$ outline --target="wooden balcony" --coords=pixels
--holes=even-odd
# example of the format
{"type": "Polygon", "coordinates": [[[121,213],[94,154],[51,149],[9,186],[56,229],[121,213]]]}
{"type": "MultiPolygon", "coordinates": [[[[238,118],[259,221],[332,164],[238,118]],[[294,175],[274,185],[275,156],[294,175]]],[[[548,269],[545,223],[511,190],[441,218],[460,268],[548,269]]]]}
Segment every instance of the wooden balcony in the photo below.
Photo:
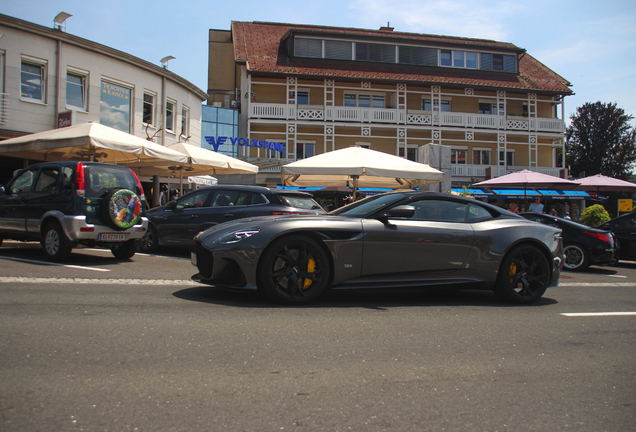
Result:
{"type": "Polygon", "coordinates": [[[451,164],[451,171],[452,177],[468,177],[485,178],[487,170],[490,169],[490,177],[497,177],[527,169],[556,177],[560,177],[561,168],[517,166],[510,166],[482,165],[460,164],[451,164]]]}
{"type": "Polygon", "coordinates": [[[249,119],[329,121],[357,123],[386,124],[400,124],[430,126],[451,127],[470,129],[481,129],[563,133],[564,129],[564,123],[561,119],[553,118],[536,118],[455,112],[437,112],[414,110],[400,110],[392,108],[370,108],[335,106],[281,104],[260,103],[250,103],[249,108],[249,119]]]}

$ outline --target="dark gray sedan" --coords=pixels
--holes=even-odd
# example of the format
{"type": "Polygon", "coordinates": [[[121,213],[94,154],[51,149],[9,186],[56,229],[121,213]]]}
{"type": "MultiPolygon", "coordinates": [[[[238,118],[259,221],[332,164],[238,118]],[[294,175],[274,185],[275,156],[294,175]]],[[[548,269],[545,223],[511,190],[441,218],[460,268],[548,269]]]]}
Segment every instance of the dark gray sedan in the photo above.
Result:
{"type": "Polygon", "coordinates": [[[266,215],[314,215],[326,213],[310,194],[293,190],[275,189],[256,186],[234,185],[218,185],[199,188],[161,207],[155,208],[146,212],[149,222],[148,231],[139,245],[143,252],[155,252],[160,246],[191,248],[194,244],[193,238],[200,232],[221,223],[241,218],[266,215]]]}
{"type": "Polygon", "coordinates": [[[450,195],[411,191],[402,191],[373,196],[341,208],[323,216],[274,216],[243,219],[222,224],[196,235],[192,261],[199,271],[192,279],[212,286],[235,289],[259,289],[278,302],[292,304],[305,303],[315,299],[329,288],[401,288],[448,285],[454,287],[469,287],[494,290],[497,295],[508,301],[516,303],[531,303],[540,298],[549,286],[557,285],[563,260],[563,249],[560,229],[535,223],[494,206],[471,199],[450,195]]]}

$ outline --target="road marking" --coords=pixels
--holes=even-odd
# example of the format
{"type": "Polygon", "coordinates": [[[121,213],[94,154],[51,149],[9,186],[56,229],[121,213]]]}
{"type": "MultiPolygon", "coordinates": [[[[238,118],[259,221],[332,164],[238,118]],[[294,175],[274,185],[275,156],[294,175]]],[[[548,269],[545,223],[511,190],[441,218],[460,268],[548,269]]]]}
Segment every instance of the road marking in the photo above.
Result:
{"type": "Polygon", "coordinates": [[[76,284],[89,284],[134,285],[168,285],[191,286],[203,286],[202,284],[189,280],[173,280],[153,279],[149,280],[143,279],[101,279],[79,278],[46,278],[24,277],[0,277],[0,283],[53,283],[76,284]]]}
{"type": "Polygon", "coordinates": [[[112,271],[109,269],[98,268],[83,266],[56,263],[45,261],[29,260],[20,258],[8,257],[0,257],[0,259],[4,259],[28,263],[55,266],[64,266],[62,267],[81,269],[95,271],[108,272],[112,271]]]}
{"type": "Polygon", "coordinates": [[[599,312],[595,313],[561,313],[561,315],[572,317],[585,317],[608,316],[636,316],[636,312],[599,312]]]}
{"type": "Polygon", "coordinates": [[[627,278],[627,276],[621,275],[607,275],[610,277],[623,278],[627,278]]]}

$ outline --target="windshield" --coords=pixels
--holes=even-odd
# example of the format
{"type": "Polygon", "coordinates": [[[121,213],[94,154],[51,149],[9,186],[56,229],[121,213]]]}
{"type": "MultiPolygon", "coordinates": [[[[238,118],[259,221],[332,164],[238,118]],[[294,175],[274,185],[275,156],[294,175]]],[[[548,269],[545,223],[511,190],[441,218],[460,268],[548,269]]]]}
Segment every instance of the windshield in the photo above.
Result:
{"type": "Polygon", "coordinates": [[[331,215],[335,215],[349,217],[365,217],[391,205],[395,202],[405,197],[400,193],[389,193],[384,194],[371,196],[361,200],[337,209],[329,213],[331,215]]]}

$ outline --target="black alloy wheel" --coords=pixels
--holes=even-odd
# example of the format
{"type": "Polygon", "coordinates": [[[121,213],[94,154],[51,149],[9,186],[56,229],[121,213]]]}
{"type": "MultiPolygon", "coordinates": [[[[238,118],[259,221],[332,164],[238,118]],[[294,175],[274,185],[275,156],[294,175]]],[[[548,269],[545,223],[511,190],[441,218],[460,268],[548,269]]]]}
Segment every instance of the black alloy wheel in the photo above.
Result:
{"type": "Polygon", "coordinates": [[[140,242],[140,249],[144,252],[149,253],[153,253],[158,250],[157,233],[156,228],[149,224],[147,231],[143,237],[140,242]]]}
{"type": "Polygon", "coordinates": [[[580,271],[585,269],[588,267],[589,263],[588,255],[585,249],[581,246],[574,244],[569,244],[564,246],[564,268],[567,270],[576,271],[580,271]]]}
{"type": "Polygon", "coordinates": [[[545,256],[539,249],[534,246],[528,245],[522,245],[516,247],[509,252],[502,262],[500,269],[496,286],[494,292],[501,298],[506,301],[519,304],[528,304],[536,301],[545,293],[550,279],[550,270],[548,262],[545,256]]]}
{"type": "Polygon", "coordinates": [[[258,275],[258,287],[275,302],[286,304],[303,304],[314,300],[322,294],[329,284],[331,272],[328,256],[320,244],[308,237],[296,235],[282,238],[276,241],[266,249],[259,264],[258,275]]]}

